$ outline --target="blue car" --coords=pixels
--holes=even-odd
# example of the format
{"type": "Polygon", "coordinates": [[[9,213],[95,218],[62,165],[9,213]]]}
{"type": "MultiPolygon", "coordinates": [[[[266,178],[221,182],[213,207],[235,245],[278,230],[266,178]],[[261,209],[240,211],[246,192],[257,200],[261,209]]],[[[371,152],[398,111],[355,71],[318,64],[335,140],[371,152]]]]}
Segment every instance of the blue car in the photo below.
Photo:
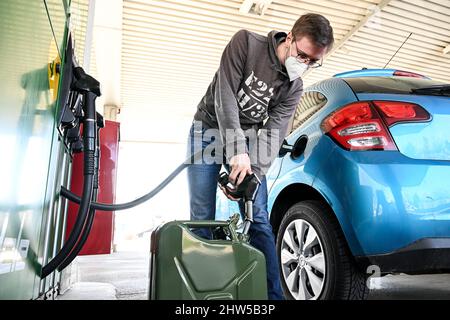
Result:
{"type": "Polygon", "coordinates": [[[420,274],[450,272],[450,86],[411,72],[382,69],[350,71],[307,87],[293,119],[290,132],[267,176],[269,193],[268,208],[277,243],[283,288],[287,298],[300,300],[323,299],[365,299],[369,291],[367,283],[370,277],[396,273],[420,274]]]}

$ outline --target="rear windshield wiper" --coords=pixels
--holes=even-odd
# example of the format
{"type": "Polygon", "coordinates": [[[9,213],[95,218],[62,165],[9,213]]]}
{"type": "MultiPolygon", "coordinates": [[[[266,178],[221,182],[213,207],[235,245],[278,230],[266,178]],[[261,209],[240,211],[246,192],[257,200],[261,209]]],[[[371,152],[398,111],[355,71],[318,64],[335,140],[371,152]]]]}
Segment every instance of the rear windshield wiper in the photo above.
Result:
{"type": "Polygon", "coordinates": [[[435,85],[427,87],[421,88],[412,89],[411,92],[415,94],[432,95],[445,96],[450,97],[450,84],[444,84],[442,85],[435,85]]]}

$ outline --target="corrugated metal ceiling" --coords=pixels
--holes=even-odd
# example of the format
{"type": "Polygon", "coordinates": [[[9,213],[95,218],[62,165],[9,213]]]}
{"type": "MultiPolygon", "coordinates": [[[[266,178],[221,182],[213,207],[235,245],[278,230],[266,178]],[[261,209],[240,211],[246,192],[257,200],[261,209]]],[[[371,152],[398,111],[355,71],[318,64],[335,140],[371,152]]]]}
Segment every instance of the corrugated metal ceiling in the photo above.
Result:
{"type": "Polygon", "coordinates": [[[308,72],[304,78],[305,86],[331,76],[336,73],[361,68],[383,68],[407,38],[406,42],[387,67],[407,70],[425,74],[435,79],[450,82],[450,54],[442,52],[450,43],[450,0],[435,0],[431,1],[417,0],[300,0],[272,1],[263,16],[239,14],[243,0],[123,0],[122,74],[121,85],[122,122],[132,122],[134,126],[152,126],[154,134],[146,134],[136,130],[122,133],[125,140],[147,140],[173,142],[184,142],[186,134],[185,130],[198,102],[204,93],[218,66],[222,51],[234,33],[243,28],[262,34],[275,30],[288,32],[297,18],[304,13],[313,12],[322,14],[330,20],[334,30],[336,43],[335,47],[326,58],[322,67],[308,72]],[[170,126],[172,133],[167,132],[170,126]]]}

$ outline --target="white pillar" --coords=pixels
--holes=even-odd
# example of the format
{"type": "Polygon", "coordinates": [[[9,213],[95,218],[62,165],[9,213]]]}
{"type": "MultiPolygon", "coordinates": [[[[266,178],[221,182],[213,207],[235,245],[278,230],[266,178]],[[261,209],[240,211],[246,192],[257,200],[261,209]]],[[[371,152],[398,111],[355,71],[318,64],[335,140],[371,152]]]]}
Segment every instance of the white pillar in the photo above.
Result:
{"type": "MultiPolygon", "coordinates": [[[[123,0],[90,0],[95,2],[95,13],[93,33],[94,43],[94,52],[96,57],[97,77],[101,84],[102,95],[97,101],[97,110],[104,115],[103,108],[104,105],[114,105],[120,108],[121,104],[120,94],[121,74],[121,59],[122,37],[122,22],[123,0]]],[[[107,116],[105,119],[109,119],[107,116]]]]}

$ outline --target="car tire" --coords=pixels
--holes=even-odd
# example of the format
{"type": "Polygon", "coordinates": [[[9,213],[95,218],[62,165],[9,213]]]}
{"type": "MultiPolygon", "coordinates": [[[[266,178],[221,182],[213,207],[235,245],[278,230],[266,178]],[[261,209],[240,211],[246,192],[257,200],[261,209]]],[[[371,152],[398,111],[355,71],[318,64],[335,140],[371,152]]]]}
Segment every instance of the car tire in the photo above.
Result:
{"type": "Polygon", "coordinates": [[[369,290],[366,284],[368,275],[358,268],[348,247],[340,227],[331,209],[319,201],[308,200],[293,205],[284,216],[280,225],[277,237],[277,251],[280,265],[281,283],[286,299],[299,300],[362,300],[367,298],[369,290]],[[298,235],[301,235],[301,245],[299,242],[298,235]]]}

